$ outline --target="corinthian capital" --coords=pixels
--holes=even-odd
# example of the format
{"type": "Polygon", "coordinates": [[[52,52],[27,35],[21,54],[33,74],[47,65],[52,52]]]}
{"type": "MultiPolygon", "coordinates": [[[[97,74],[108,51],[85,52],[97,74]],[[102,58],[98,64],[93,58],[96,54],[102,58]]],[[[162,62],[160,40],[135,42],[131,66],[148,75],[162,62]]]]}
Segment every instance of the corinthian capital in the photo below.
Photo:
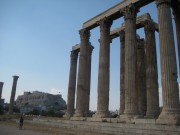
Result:
{"type": "Polygon", "coordinates": [[[90,36],[90,31],[86,29],[82,29],[80,30],[79,31],[79,35],[80,33],[81,40],[89,40],[90,36]]]}
{"type": "Polygon", "coordinates": [[[122,11],[125,19],[125,20],[130,19],[135,19],[136,18],[136,14],[138,10],[133,4],[130,4],[130,5],[121,10],[121,13],[122,11]]]}
{"type": "Polygon", "coordinates": [[[100,26],[101,31],[103,29],[110,29],[111,26],[113,21],[111,19],[107,18],[104,18],[102,19],[98,22],[97,22],[100,26]]]}

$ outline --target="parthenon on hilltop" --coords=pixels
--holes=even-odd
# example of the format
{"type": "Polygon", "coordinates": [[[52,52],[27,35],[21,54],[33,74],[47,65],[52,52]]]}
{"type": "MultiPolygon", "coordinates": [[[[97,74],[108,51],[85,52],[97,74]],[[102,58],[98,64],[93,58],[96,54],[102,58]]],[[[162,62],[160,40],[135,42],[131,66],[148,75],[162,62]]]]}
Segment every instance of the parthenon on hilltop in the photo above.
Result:
{"type": "Polygon", "coordinates": [[[155,124],[164,125],[180,125],[180,110],[179,91],[177,79],[177,70],[176,55],[172,21],[172,16],[174,16],[175,20],[178,44],[178,53],[180,49],[180,0],[124,0],[111,8],[89,20],[83,24],[83,28],[79,31],[80,35],[80,43],[73,47],[71,53],[71,60],[69,81],[68,92],[68,96],[66,117],[73,121],[96,121],[101,122],[111,120],[111,123],[114,119],[118,123],[134,123],[139,119],[143,119],[147,120],[151,119],[155,120],[155,124]],[[112,119],[109,113],[109,107],[110,59],[110,44],[112,39],[120,37],[121,46],[120,67],[120,113],[118,118],[112,119]],[[91,56],[94,48],[89,41],[90,35],[90,31],[96,27],[100,27],[100,44],[98,78],[98,87],[97,111],[91,118],[85,116],[89,111],[90,91],[91,69],[91,56]],[[162,86],[163,108],[161,112],[159,106],[158,78],[157,63],[157,57],[155,31],[159,32],[159,36],[161,76],[162,86]],[[158,22],[154,22],[149,13],[137,17],[137,12],[140,12],[140,8],[147,5],[155,1],[156,1],[158,22]],[[113,21],[124,16],[124,23],[118,28],[111,31],[110,29],[113,21]],[[145,40],[136,34],[136,30],[140,28],[144,28],[145,36],[145,40]],[[78,75],[77,72],[77,68],[78,54],[80,53],[79,60],[78,75]],[[77,81],[77,96],[75,97],[76,85],[77,81]],[[171,8],[173,12],[171,15],[171,8]],[[75,103],[75,99],[76,97],[76,106],[75,103]]]}

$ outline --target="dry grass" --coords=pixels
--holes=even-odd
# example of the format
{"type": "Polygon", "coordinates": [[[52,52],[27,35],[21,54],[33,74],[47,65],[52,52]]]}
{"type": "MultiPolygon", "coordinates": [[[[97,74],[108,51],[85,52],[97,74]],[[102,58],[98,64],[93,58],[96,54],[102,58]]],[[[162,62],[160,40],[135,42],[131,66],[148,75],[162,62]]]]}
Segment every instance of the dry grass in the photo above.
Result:
{"type": "MultiPolygon", "coordinates": [[[[66,129],[62,128],[52,127],[46,125],[40,124],[34,124],[26,123],[25,121],[23,128],[25,130],[30,130],[39,132],[43,133],[47,133],[57,135],[107,135],[109,134],[105,134],[90,132],[84,131],[76,129],[66,129]]],[[[14,126],[18,127],[17,123],[14,121],[0,121],[0,125],[1,124],[9,126],[14,126]]]]}

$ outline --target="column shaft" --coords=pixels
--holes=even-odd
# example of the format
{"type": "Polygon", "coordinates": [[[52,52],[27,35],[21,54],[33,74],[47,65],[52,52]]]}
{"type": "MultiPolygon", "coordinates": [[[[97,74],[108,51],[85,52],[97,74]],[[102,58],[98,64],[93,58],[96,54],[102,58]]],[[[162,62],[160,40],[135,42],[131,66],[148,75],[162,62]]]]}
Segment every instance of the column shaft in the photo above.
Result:
{"type": "Polygon", "coordinates": [[[85,98],[86,102],[85,100],[86,103],[85,108],[85,112],[88,116],[89,111],[90,97],[90,91],[91,77],[91,60],[92,52],[94,48],[91,44],[88,46],[88,55],[87,70],[88,74],[87,79],[87,98],[85,98]]]}
{"type": "Polygon", "coordinates": [[[159,100],[158,85],[158,81],[157,64],[156,46],[155,35],[155,27],[153,21],[148,21],[145,23],[145,27],[146,49],[146,81],[147,99],[147,107],[146,118],[157,118],[159,114],[159,100]]]}
{"type": "Polygon", "coordinates": [[[1,100],[2,93],[3,85],[5,83],[2,82],[0,82],[0,102],[1,100]]]}
{"type": "Polygon", "coordinates": [[[136,72],[136,91],[138,94],[138,111],[140,116],[144,116],[146,113],[146,73],[145,58],[145,54],[144,39],[137,39],[137,55],[136,72]]]}
{"type": "Polygon", "coordinates": [[[162,83],[163,103],[163,108],[161,113],[157,121],[157,123],[162,124],[180,124],[180,113],[179,96],[179,92],[177,80],[177,72],[176,57],[175,52],[174,37],[172,24],[172,20],[170,6],[170,0],[156,0],[156,2],[158,10],[159,33],[160,43],[160,47],[161,65],[162,83]]]}
{"type": "Polygon", "coordinates": [[[98,81],[98,98],[97,111],[95,115],[97,117],[108,117],[109,115],[109,82],[110,58],[110,27],[112,23],[112,21],[105,18],[106,19],[103,19],[99,22],[100,26],[100,34],[101,32],[100,39],[100,46],[99,63],[98,81]]]}
{"type": "Polygon", "coordinates": [[[73,116],[78,117],[83,117],[85,112],[85,100],[87,93],[86,95],[87,91],[87,78],[88,74],[87,69],[88,54],[87,49],[88,51],[89,40],[90,34],[88,30],[84,29],[80,30],[81,43],[80,44],[80,52],[79,65],[78,74],[77,91],[76,108],[75,115],[73,116]]]}
{"type": "Polygon", "coordinates": [[[124,9],[125,25],[125,107],[124,114],[128,116],[133,116],[138,114],[137,97],[137,95],[135,87],[135,80],[136,62],[136,10],[134,6],[132,5],[130,5],[124,9]]]}
{"type": "Polygon", "coordinates": [[[124,66],[125,62],[125,34],[124,30],[123,30],[119,32],[121,45],[120,50],[121,54],[120,52],[120,114],[121,116],[124,112],[125,106],[125,87],[124,89],[125,85],[124,87],[125,83],[124,85],[125,70],[125,64],[124,66]]]}
{"type": "Polygon", "coordinates": [[[13,114],[14,101],[16,92],[17,81],[19,77],[20,76],[13,76],[13,82],[11,94],[9,108],[9,114],[13,114]]]}
{"type": "Polygon", "coordinates": [[[71,51],[71,60],[70,71],[69,80],[68,91],[68,95],[67,108],[66,117],[70,117],[73,116],[74,112],[75,95],[76,83],[76,78],[77,66],[77,62],[79,50],[77,51],[76,49],[75,51],[71,51]]]}

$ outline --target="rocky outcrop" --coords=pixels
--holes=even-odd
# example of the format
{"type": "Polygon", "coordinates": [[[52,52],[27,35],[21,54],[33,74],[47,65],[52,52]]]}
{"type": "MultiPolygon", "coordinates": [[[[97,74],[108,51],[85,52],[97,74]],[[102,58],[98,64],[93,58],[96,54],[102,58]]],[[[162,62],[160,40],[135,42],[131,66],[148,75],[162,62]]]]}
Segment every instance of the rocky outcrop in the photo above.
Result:
{"type": "Polygon", "coordinates": [[[18,96],[17,100],[16,101],[16,106],[19,108],[23,107],[36,106],[45,106],[47,109],[50,108],[57,110],[61,110],[66,108],[66,103],[64,99],[63,100],[62,95],[58,94],[59,95],[54,95],[47,93],[36,91],[32,92],[33,93],[29,92],[24,92],[24,95],[22,95],[18,96]]]}

